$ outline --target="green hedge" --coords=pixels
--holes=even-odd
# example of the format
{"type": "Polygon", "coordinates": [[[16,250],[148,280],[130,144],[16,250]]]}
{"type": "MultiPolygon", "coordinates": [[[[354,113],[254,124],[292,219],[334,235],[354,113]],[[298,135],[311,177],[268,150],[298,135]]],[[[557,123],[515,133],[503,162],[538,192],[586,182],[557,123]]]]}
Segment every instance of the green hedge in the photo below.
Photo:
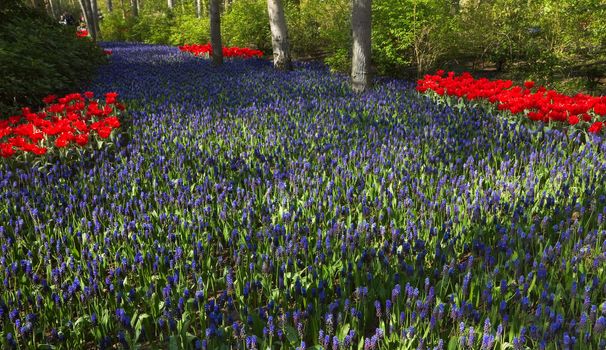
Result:
{"type": "Polygon", "coordinates": [[[3,0],[0,6],[0,119],[16,112],[20,107],[27,106],[37,107],[41,102],[41,98],[51,93],[58,94],[70,92],[78,89],[82,83],[93,77],[98,66],[107,60],[102,50],[87,38],[76,38],[75,27],[66,27],[59,24],[44,13],[29,8],[14,0],[3,0]]]}

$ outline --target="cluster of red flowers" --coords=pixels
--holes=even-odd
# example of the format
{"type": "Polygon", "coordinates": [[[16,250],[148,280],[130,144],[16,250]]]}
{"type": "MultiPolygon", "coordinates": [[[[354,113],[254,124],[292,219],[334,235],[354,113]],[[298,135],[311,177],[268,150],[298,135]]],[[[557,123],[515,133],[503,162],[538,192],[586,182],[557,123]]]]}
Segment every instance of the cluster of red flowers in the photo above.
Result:
{"type": "Polygon", "coordinates": [[[104,52],[104,54],[108,56],[111,55],[112,55],[112,50],[109,50],[105,49],[104,52]]]}
{"type": "Polygon", "coordinates": [[[90,137],[96,135],[103,139],[108,138],[113,130],[121,125],[117,115],[126,108],[121,103],[117,102],[118,93],[110,92],[105,94],[105,104],[100,104],[91,91],[83,94],[75,93],[59,98],[54,95],[47,96],[42,101],[48,106],[38,113],[34,113],[28,108],[23,108],[21,115],[12,116],[4,120],[0,120],[0,156],[7,158],[15,155],[17,151],[29,152],[38,155],[43,155],[53,146],[57,148],[65,148],[72,144],[83,146],[88,145],[90,137]]]}
{"type": "MultiPolygon", "coordinates": [[[[259,58],[263,56],[263,51],[248,48],[230,47],[223,47],[223,57],[231,57],[248,58],[257,57],[259,58]]],[[[183,52],[189,52],[197,56],[202,55],[212,55],[212,48],[210,43],[206,44],[196,44],[179,46],[179,49],[183,52]]]]}
{"type": "Polygon", "coordinates": [[[600,119],[606,116],[606,96],[598,97],[582,94],[571,96],[564,95],[553,90],[549,90],[542,86],[535,89],[535,83],[531,81],[524,82],[524,86],[514,86],[511,80],[489,80],[485,78],[475,79],[468,73],[457,76],[452,72],[446,73],[441,69],[434,75],[426,75],[423,79],[418,81],[416,89],[423,94],[430,89],[439,95],[449,95],[470,100],[483,99],[497,105],[499,110],[506,110],[514,114],[525,114],[530,120],[548,122],[563,122],[571,125],[575,125],[581,122],[588,123],[588,132],[597,133],[602,131],[604,124],[600,119]]]}
{"type": "Polygon", "coordinates": [[[89,34],[87,30],[85,29],[83,30],[77,30],[76,33],[77,37],[81,38],[88,37],[89,34]]]}

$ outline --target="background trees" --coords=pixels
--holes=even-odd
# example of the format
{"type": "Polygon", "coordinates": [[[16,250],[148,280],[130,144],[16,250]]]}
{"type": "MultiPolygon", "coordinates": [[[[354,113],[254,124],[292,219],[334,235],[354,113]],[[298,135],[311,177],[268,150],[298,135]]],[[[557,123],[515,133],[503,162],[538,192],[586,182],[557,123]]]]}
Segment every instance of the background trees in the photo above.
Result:
{"type": "MultiPolygon", "coordinates": [[[[372,69],[376,74],[410,78],[414,78],[439,68],[458,71],[471,70],[480,74],[519,79],[534,79],[541,83],[550,83],[562,91],[599,91],[606,69],[606,3],[600,0],[373,0],[372,5],[372,69]]],[[[121,40],[178,45],[188,43],[205,43],[210,41],[209,0],[98,0],[99,10],[105,15],[99,23],[102,40],[121,40]]],[[[281,32],[287,33],[292,59],[323,59],[334,71],[351,72],[353,38],[351,28],[352,0],[281,0],[286,26],[281,32]]],[[[269,19],[268,0],[224,0],[220,3],[222,38],[225,45],[259,48],[271,56],[273,45],[269,19]]],[[[58,16],[66,9],[81,11],[78,0],[21,0],[21,2],[58,16]]]]}
{"type": "Polygon", "coordinates": [[[90,35],[93,40],[96,40],[97,36],[96,30],[97,26],[95,24],[95,17],[93,14],[92,5],[90,1],[86,0],[79,0],[80,8],[90,35]]]}

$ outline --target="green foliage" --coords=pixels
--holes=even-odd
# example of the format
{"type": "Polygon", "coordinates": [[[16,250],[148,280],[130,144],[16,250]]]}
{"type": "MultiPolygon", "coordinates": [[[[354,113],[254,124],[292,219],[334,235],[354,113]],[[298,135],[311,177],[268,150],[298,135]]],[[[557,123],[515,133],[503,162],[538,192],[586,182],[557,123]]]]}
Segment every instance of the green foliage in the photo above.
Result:
{"type": "Polygon", "coordinates": [[[590,91],[595,89],[599,77],[605,75],[606,43],[606,22],[602,21],[606,14],[606,5],[598,0],[573,1],[569,0],[560,1],[546,0],[529,2],[514,0],[496,0],[489,3],[482,2],[478,4],[473,3],[461,9],[456,18],[459,28],[466,28],[455,32],[452,48],[452,57],[459,58],[464,57],[469,61],[494,64],[498,72],[512,71],[519,76],[535,79],[540,82],[558,81],[557,85],[568,86],[584,86],[590,91]],[[581,83],[578,78],[586,80],[581,83]]]}
{"type": "Polygon", "coordinates": [[[100,23],[102,36],[105,41],[133,41],[137,40],[133,28],[137,22],[133,17],[122,18],[122,16],[119,12],[115,11],[103,17],[105,18],[100,23]]]}
{"type": "MultiPolygon", "coordinates": [[[[532,78],[539,82],[584,80],[580,85],[592,91],[606,72],[606,7],[601,0],[541,0],[537,1],[515,0],[494,0],[490,1],[470,0],[373,0],[372,54],[373,64],[378,74],[405,77],[415,77],[439,68],[458,70],[496,69],[498,74],[522,80],[532,78]]],[[[351,56],[351,0],[284,0],[292,54],[295,58],[322,58],[335,71],[349,72],[351,56]]],[[[123,40],[178,45],[186,43],[204,43],[209,41],[208,0],[203,0],[202,18],[195,18],[195,1],[175,1],[175,8],[169,12],[165,0],[145,0],[138,19],[130,16],[130,2],[120,3],[114,2],[114,11],[102,21],[103,40],[123,40]]],[[[259,48],[271,56],[271,38],[268,20],[266,0],[233,0],[222,12],[222,34],[225,45],[259,48]]]]}
{"type": "Polygon", "coordinates": [[[106,61],[103,51],[87,38],[76,38],[75,27],[63,27],[43,13],[28,8],[16,1],[8,1],[0,7],[0,117],[5,117],[24,106],[37,107],[41,102],[41,98],[52,93],[62,94],[76,90],[82,82],[92,78],[98,65],[106,61]]]}
{"type": "Polygon", "coordinates": [[[147,8],[139,14],[141,15],[137,18],[130,16],[123,18],[121,12],[115,11],[106,17],[102,23],[102,31],[104,39],[108,41],[135,41],[149,43],[166,44],[177,45],[199,43],[206,43],[209,39],[209,23],[208,18],[196,18],[194,10],[187,8],[191,11],[168,11],[168,9],[147,8]]]}
{"type": "Polygon", "coordinates": [[[205,43],[210,41],[210,24],[208,18],[197,18],[192,14],[184,14],[177,17],[174,22],[174,29],[170,36],[170,44],[177,45],[186,44],[205,43]]]}
{"type": "Polygon", "coordinates": [[[271,37],[268,19],[267,6],[266,0],[237,0],[232,3],[222,17],[222,33],[224,45],[250,47],[259,49],[268,54],[271,54],[271,37]]]}
{"type": "Polygon", "coordinates": [[[452,1],[446,0],[378,0],[373,3],[373,59],[380,74],[384,74],[400,76],[407,72],[407,67],[414,67],[418,75],[433,68],[437,61],[447,51],[448,35],[454,24],[453,18],[450,14],[450,5],[452,1]]]}
{"type": "Polygon", "coordinates": [[[170,43],[170,40],[173,33],[174,25],[174,18],[170,13],[156,12],[147,15],[140,20],[134,25],[133,30],[140,39],[139,41],[147,43],[157,43],[166,44],[170,43]]]}
{"type": "Polygon", "coordinates": [[[325,58],[325,63],[330,67],[332,71],[341,72],[347,72],[351,71],[351,57],[350,50],[346,49],[340,48],[325,58]]]}

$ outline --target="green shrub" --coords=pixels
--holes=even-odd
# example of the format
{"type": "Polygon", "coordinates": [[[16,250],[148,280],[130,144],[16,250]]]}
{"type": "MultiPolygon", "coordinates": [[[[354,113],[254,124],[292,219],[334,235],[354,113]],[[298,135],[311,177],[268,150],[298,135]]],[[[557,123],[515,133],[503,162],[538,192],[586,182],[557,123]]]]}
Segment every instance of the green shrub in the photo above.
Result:
{"type": "Polygon", "coordinates": [[[334,72],[347,73],[351,71],[351,53],[349,49],[339,48],[326,57],[324,61],[330,68],[334,72]]]}
{"type": "Polygon", "coordinates": [[[137,41],[148,43],[169,44],[171,41],[171,36],[173,33],[175,25],[175,21],[174,17],[171,13],[161,12],[154,12],[141,17],[133,29],[141,39],[137,41]]]}
{"type": "Polygon", "coordinates": [[[318,11],[322,9],[320,4],[315,0],[306,2],[296,5],[292,4],[288,4],[286,10],[286,17],[292,54],[296,57],[305,56],[316,54],[322,51],[324,41],[320,40],[321,36],[321,25],[319,21],[318,11]]]}
{"type": "Polygon", "coordinates": [[[196,18],[194,14],[183,14],[175,18],[173,30],[170,35],[170,44],[175,45],[205,43],[210,41],[209,33],[210,31],[210,24],[208,18],[203,17],[201,18],[196,18]]]}
{"type": "Polygon", "coordinates": [[[380,75],[404,76],[413,73],[419,75],[433,69],[448,51],[448,33],[453,29],[453,17],[450,12],[451,0],[375,0],[373,4],[372,53],[374,62],[380,75]]]}
{"type": "Polygon", "coordinates": [[[137,20],[132,17],[123,18],[121,13],[114,11],[112,13],[106,14],[101,22],[100,20],[101,34],[104,41],[136,41],[138,38],[133,28],[137,24],[137,20]]]}
{"type": "Polygon", "coordinates": [[[89,80],[95,74],[97,66],[106,61],[102,50],[87,38],[76,38],[75,27],[66,27],[59,24],[45,14],[28,8],[14,0],[9,0],[0,4],[0,117],[4,117],[15,112],[19,107],[28,106],[37,107],[41,102],[41,98],[52,93],[60,94],[77,90],[82,82],[89,80]]]}
{"type": "Polygon", "coordinates": [[[270,55],[272,51],[271,46],[271,35],[269,26],[266,0],[239,0],[232,3],[222,17],[222,37],[224,45],[235,46],[253,47],[261,50],[266,54],[270,55]]]}
{"type": "Polygon", "coordinates": [[[320,56],[325,57],[325,61],[333,71],[348,72],[351,66],[351,45],[352,41],[351,32],[351,8],[349,0],[335,0],[331,1],[317,0],[300,1],[299,6],[290,6],[286,13],[293,50],[297,56],[320,56]]]}

